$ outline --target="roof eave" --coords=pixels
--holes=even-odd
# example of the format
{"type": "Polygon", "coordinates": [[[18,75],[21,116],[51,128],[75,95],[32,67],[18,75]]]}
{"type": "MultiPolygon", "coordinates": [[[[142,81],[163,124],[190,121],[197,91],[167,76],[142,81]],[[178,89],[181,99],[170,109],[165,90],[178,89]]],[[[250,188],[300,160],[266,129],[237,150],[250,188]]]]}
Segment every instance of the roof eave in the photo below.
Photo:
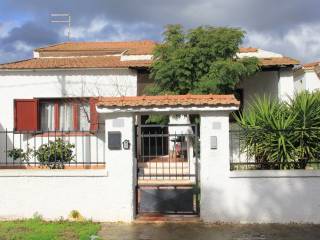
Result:
{"type": "Polygon", "coordinates": [[[145,107],[141,106],[133,107],[125,107],[127,106],[119,107],[115,107],[99,105],[96,108],[98,113],[164,113],[162,114],[175,112],[182,113],[193,113],[208,112],[217,111],[230,112],[239,110],[239,105],[235,104],[222,104],[220,105],[215,105],[199,106],[195,105],[185,106],[151,106],[145,107]]]}
{"type": "Polygon", "coordinates": [[[95,70],[112,69],[126,69],[135,68],[133,67],[113,67],[93,68],[88,67],[84,68],[18,68],[14,69],[0,68],[0,71],[53,71],[70,70],[95,70]]]}

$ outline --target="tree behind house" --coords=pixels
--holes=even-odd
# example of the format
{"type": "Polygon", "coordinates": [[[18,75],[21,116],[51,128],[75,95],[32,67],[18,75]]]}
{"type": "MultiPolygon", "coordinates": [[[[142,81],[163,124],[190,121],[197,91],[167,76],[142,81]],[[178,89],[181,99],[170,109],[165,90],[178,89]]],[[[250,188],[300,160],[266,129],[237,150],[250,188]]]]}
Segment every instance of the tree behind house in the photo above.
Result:
{"type": "Polygon", "coordinates": [[[184,94],[191,93],[198,94],[221,93],[233,93],[235,86],[241,79],[254,74],[259,68],[257,58],[248,58],[240,59],[236,57],[239,51],[239,47],[243,40],[245,34],[242,30],[235,28],[204,26],[198,27],[185,32],[181,25],[168,25],[164,33],[164,41],[155,48],[154,55],[154,62],[151,68],[151,76],[154,80],[155,84],[147,89],[146,92],[153,95],[166,94],[184,94]]]}

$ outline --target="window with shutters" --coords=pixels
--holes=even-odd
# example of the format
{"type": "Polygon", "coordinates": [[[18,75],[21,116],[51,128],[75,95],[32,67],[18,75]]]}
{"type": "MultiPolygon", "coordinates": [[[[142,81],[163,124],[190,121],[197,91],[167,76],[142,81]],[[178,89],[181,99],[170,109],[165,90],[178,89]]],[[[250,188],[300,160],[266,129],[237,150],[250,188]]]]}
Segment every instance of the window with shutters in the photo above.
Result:
{"type": "Polygon", "coordinates": [[[46,131],[89,131],[91,122],[90,117],[91,116],[90,111],[96,109],[90,109],[89,99],[54,99],[52,100],[48,99],[45,100],[40,100],[40,120],[41,130],[46,131]]]}
{"type": "Polygon", "coordinates": [[[59,98],[55,99],[16,99],[14,102],[15,113],[14,111],[14,123],[16,131],[80,131],[90,132],[98,130],[98,114],[95,107],[96,99],[94,98],[59,98]]]}

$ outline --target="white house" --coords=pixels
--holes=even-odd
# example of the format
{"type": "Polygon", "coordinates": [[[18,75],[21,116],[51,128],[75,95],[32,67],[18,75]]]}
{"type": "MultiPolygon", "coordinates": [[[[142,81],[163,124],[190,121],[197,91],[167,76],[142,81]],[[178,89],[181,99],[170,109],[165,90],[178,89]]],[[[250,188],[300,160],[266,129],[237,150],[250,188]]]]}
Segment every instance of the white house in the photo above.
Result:
{"type": "Polygon", "coordinates": [[[294,72],[294,81],[296,93],[304,90],[310,91],[319,90],[320,88],[320,62],[311,62],[313,63],[308,63],[303,65],[296,68],[294,72]]]}
{"type": "MultiPolygon", "coordinates": [[[[13,116],[13,99],[30,98],[38,100],[41,109],[47,107],[47,111],[54,112],[53,102],[60,101],[56,98],[66,98],[104,96],[133,96],[142,95],[144,87],[152,82],[148,77],[148,72],[152,59],[152,52],[156,44],[152,41],[138,41],[134,42],[91,42],[63,43],[41,48],[34,49],[34,58],[0,65],[0,96],[6,96],[3,100],[6,116],[13,116]],[[44,104],[50,100],[56,99],[50,104],[44,104]]],[[[252,77],[244,80],[238,85],[241,101],[248,102],[256,95],[268,95],[282,99],[293,95],[294,91],[293,68],[299,61],[274,53],[255,48],[241,48],[238,56],[240,58],[253,56],[259,58],[262,70],[252,77]]],[[[53,119],[46,119],[46,127],[41,115],[40,120],[43,128],[52,130],[59,129],[71,129],[76,126],[58,126],[58,120],[54,126],[53,119]]],[[[1,119],[0,124],[3,129],[14,129],[14,122],[12,118],[8,117],[1,119]]],[[[79,129],[88,128],[88,124],[80,121],[79,129]]]]}
{"type": "MultiPolygon", "coordinates": [[[[2,110],[7,117],[0,119],[0,129],[17,130],[92,130],[99,126],[93,123],[96,119],[89,120],[87,112],[91,109],[91,116],[95,118],[94,109],[89,107],[90,97],[101,96],[134,96],[143,95],[143,89],[152,82],[149,77],[149,68],[152,61],[152,52],[157,43],[151,41],[127,42],[68,42],[40,48],[34,50],[34,58],[0,65],[0,95],[4,96],[2,110]],[[27,111],[26,105],[39,108],[38,115],[34,117],[35,122],[24,121],[23,114],[18,111],[13,122],[14,106],[27,111]],[[21,99],[33,99],[33,104],[28,100],[26,104],[21,99]],[[79,99],[86,100],[86,105],[83,100],[79,109],[79,99]],[[28,126],[21,126],[20,123],[29,124],[28,126]]],[[[294,95],[293,67],[299,63],[298,61],[275,53],[255,48],[241,48],[238,54],[239,58],[255,56],[260,59],[261,71],[249,78],[242,81],[238,86],[238,97],[244,105],[249,102],[257,95],[267,95],[281,99],[286,99],[294,95]]]]}
{"type": "Polygon", "coordinates": [[[241,58],[246,57],[256,57],[260,60],[261,66],[261,71],[256,74],[248,79],[244,79],[239,85],[239,89],[243,92],[243,100],[244,106],[252,100],[256,96],[268,96],[282,100],[286,100],[294,95],[294,85],[293,70],[294,66],[298,65],[299,61],[279,54],[255,48],[242,48],[237,56],[241,58]]]}
{"type": "MultiPolygon", "coordinates": [[[[18,148],[33,144],[33,148],[37,148],[42,145],[46,135],[51,135],[51,138],[63,137],[72,139],[70,141],[77,146],[76,157],[77,155],[76,168],[95,162],[102,167],[106,159],[103,149],[104,143],[104,120],[99,118],[95,108],[95,97],[120,96],[136,96],[143,95],[145,87],[153,82],[149,77],[149,69],[152,62],[152,52],[157,43],[151,41],[134,41],[130,42],[68,42],[35,49],[34,58],[0,65],[0,94],[3,98],[2,103],[2,111],[6,118],[0,118],[0,131],[42,131],[50,133],[37,134],[37,138],[28,135],[24,137],[24,141],[20,141],[20,136],[13,134],[7,134],[8,138],[2,145],[18,148]],[[77,164],[81,160],[82,164],[77,164]]],[[[257,95],[267,95],[275,98],[286,99],[294,94],[293,68],[299,61],[275,53],[255,48],[240,48],[237,58],[256,57],[260,60],[261,71],[251,77],[240,82],[237,87],[238,98],[244,106],[248,103],[257,95]]],[[[174,118],[171,114],[170,123],[175,124],[185,124],[185,126],[168,127],[168,134],[192,132],[188,118],[182,117],[174,118]]],[[[164,149],[164,153],[175,151],[183,151],[184,146],[189,146],[187,151],[190,155],[190,144],[188,138],[178,143],[174,140],[177,136],[170,136],[168,140],[170,144],[169,149],[164,149]]],[[[141,156],[141,149],[144,147],[145,154],[151,148],[150,153],[157,150],[152,150],[155,143],[150,143],[150,146],[139,146],[148,142],[142,143],[138,140],[137,155],[141,156]]],[[[8,153],[4,149],[0,154],[3,160],[7,158],[8,153]]],[[[143,123],[144,117],[138,116],[137,123],[143,123]]],[[[150,164],[140,166],[146,171],[150,164]]],[[[141,128],[137,127],[137,135],[141,134],[141,128]]],[[[189,155],[181,154],[185,157],[191,161],[189,155]]],[[[154,128],[151,132],[160,131],[154,128]]],[[[76,167],[70,163],[72,168],[76,167]]]]}
{"type": "MultiPolygon", "coordinates": [[[[31,217],[36,211],[50,220],[68,216],[71,210],[76,209],[86,217],[101,221],[132,221],[137,214],[155,212],[197,214],[205,221],[250,222],[320,222],[319,196],[310,196],[320,190],[319,172],[293,171],[254,171],[230,172],[229,147],[230,112],[239,109],[240,102],[230,95],[143,96],[143,89],[152,82],[149,76],[153,48],[157,45],[152,41],[134,41],[130,42],[93,42],[63,43],[34,50],[34,58],[0,65],[0,94],[1,98],[0,137],[0,218],[31,217]],[[200,124],[177,121],[168,126],[157,126],[145,124],[144,119],[148,114],[183,115],[199,115],[200,124]],[[58,140],[63,142],[51,151],[50,158],[39,151],[55,145],[58,140]],[[62,143],[70,143],[68,152],[62,143]],[[53,165],[58,161],[64,162],[62,166],[53,165]]],[[[241,48],[237,57],[255,56],[260,59],[261,71],[249,78],[241,81],[238,86],[239,98],[245,106],[256,95],[266,95],[283,100],[293,96],[295,89],[294,68],[300,62],[285,56],[255,48],[241,48]]]]}

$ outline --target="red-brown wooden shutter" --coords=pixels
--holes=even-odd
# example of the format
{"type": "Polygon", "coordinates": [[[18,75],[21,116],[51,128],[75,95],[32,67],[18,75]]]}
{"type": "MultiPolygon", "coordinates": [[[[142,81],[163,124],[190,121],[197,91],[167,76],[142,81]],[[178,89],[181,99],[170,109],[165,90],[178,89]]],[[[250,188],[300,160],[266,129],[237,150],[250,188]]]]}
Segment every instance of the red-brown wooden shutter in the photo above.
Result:
{"type": "Polygon", "coordinates": [[[39,128],[39,101],[36,99],[18,99],[14,100],[14,129],[17,131],[37,131],[39,128]]]}
{"type": "Polygon", "coordinates": [[[97,98],[90,98],[89,102],[90,106],[90,131],[97,131],[99,126],[99,121],[98,123],[99,118],[98,114],[96,110],[96,104],[98,100],[97,98]]]}

